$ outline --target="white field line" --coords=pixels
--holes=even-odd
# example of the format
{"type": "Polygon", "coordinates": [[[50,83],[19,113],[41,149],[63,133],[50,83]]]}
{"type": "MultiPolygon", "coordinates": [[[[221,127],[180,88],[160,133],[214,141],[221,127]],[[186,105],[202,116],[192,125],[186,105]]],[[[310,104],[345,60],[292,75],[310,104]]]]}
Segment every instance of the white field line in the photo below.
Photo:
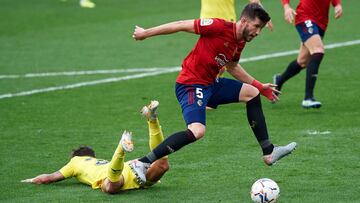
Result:
{"type": "MultiPolygon", "coordinates": [[[[31,95],[39,93],[48,92],[67,89],[71,89],[80,87],[121,81],[158,75],[173,72],[179,71],[181,67],[169,67],[165,68],[146,68],[132,69],[110,70],[81,71],[64,72],[42,73],[30,73],[23,75],[0,75],[0,79],[11,78],[36,77],[59,76],[83,75],[96,74],[124,73],[125,72],[149,72],[132,75],[104,79],[86,82],[77,83],[68,85],[51,87],[41,89],[37,89],[15,93],[9,93],[0,95],[0,99],[31,95]]],[[[297,54],[299,50],[289,50],[291,51],[280,52],[241,59],[240,63],[246,62],[263,60],[273,58],[297,54]]],[[[340,47],[355,45],[360,44],[360,40],[353,40],[355,41],[350,41],[326,45],[324,49],[332,49],[340,47]]]]}
{"type": "Polygon", "coordinates": [[[60,76],[67,76],[86,75],[90,75],[109,74],[123,73],[142,72],[152,72],[164,69],[165,68],[136,68],[132,69],[123,69],[103,70],[95,70],[79,71],[59,72],[38,73],[29,73],[22,75],[0,75],[0,79],[7,79],[26,78],[41,77],[60,76]]]}
{"type": "Polygon", "coordinates": [[[333,133],[330,131],[323,131],[313,130],[309,130],[305,132],[309,135],[327,135],[333,133]]]}
{"type": "MultiPolygon", "coordinates": [[[[167,69],[169,68],[136,68],[132,69],[124,69],[102,70],[95,70],[79,71],[59,72],[37,73],[29,73],[22,75],[0,75],[0,79],[6,79],[27,78],[39,77],[62,76],[71,76],[82,75],[113,74],[120,73],[143,72],[151,72],[163,70],[167,69]]],[[[240,59],[240,63],[252,61],[265,60],[265,59],[274,58],[291,55],[297,54],[299,50],[290,50],[292,51],[279,52],[271,54],[267,54],[248,58],[240,59]]],[[[350,41],[346,42],[330,44],[325,46],[326,49],[332,49],[340,47],[349,46],[357,44],[360,44],[360,40],[353,40],[355,41],[350,41]]]]}
{"type": "Polygon", "coordinates": [[[48,92],[67,89],[71,89],[86,86],[90,86],[94,85],[107,83],[116,82],[124,80],[128,80],[137,78],[141,78],[145,77],[158,75],[171,72],[175,72],[180,70],[180,67],[176,67],[174,68],[170,68],[152,72],[148,73],[141,73],[139,74],[131,75],[120,77],[109,78],[105,79],[86,82],[77,83],[68,85],[51,87],[40,89],[35,89],[33,90],[16,93],[12,93],[4,94],[0,95],[0,99],[15,97],[20,96],[24,96],[31,95],[39,93],[48,92]]]}

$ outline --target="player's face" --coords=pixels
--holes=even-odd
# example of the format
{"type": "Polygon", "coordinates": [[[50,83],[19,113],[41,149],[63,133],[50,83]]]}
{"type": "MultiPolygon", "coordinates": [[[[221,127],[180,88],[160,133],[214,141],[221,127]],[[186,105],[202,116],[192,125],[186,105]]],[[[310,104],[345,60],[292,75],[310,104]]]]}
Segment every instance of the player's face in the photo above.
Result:
{"type": "Polygon", "coordinates": [[[245,40],[245,41],[249,42],[254,38],[259,35],[261,31],[264,26],[264,24],[257,18],[254,20],[252,20],[248,19],[245,27],[243,31],[242,35],[245,40]]]}

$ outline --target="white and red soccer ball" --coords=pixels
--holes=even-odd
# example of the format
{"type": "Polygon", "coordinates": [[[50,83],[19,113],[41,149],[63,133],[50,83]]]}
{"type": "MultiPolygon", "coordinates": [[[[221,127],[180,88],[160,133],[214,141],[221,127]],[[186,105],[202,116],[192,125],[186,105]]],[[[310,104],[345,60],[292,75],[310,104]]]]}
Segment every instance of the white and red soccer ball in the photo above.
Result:
{"type": "Polygon", "coordinates": [[[250,193],[251,195],[251,199],[256,203],[275,203],[278,199],[280,195],[280,189],[276,182],[268,178],[263,178],[258,180],[252,185],[250,193]]]}

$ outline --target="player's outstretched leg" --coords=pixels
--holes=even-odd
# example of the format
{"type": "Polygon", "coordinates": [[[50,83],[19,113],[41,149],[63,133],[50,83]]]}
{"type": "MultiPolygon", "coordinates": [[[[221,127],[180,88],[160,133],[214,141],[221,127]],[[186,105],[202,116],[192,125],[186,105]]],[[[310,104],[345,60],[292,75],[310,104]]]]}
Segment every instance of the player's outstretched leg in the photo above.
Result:
{"type": "MultiPolygon", "coordinates": [[[[148,119],[149,127],[149,132],[150,136],[149,145],[151,150],[163,141],[163,137],[161,129],[157,117],[157,113],[156,111],[159,105],[159,102],[154,100],[155,101],[151,101],[149,105],[143,107],[140,112],[142,116],[143,116],[148,119]]],[[[149,163],[142,162],[138,160],[133,160],[130,165],[131,168],[137,176],[138,180],[141,184],[145,184],[147,181],[146,175],[151,164],[149,163]]]]}
{"type": "Polygon", "coordinates": [[[157,117],[157,111],[159,104],[159,102],[157,101],[151,101],[149,105],[143,107],[140,112],[143,117],[147,118],[149,133],[149,143],[150,151],[152,150],[161,143],[164,139],[163,133],[161,128],[160,123],[157,117]]]}
{"type": "Polygon", "coordinates": [[[274,148],[271,154],[263,156],[264,162],[268,165],[272,165],[276,163],[277,161],[286,156],[292,153],[295,149],[297,145],[296,141],[291,143],[285,146],[274,146],[274,148]]]}
{"type": "MultiPolygon", "coordinates": [[[[143,107],[141,111],[141,115],[148,119],[147,124],[148,122],[149,136],[149,143],[150,151],[152,150],[165,140],[163,134],[158,117],[157,116],[157,111],[159,104],[159,102],[155,101],[150,101],[152,102],[148,105],[143,107]],[[154,119],[149,119],[149,118],[153,118],[154,119]]],[[[165,156],[161,158],[152,163],[146,174],[146,177],[147,181],[146,185],[152,185],[158,182],[165,173],[169,170],[170,166],[168,160],[168,156],[165,156]]]]}
{"type": "Polygon", "coordinates": [[[122,172],[124,165],[125,152],[129,152],[133,151],[134,147],[132,140],[132,133],[127,131],[124,131],[122,135],[121,139],[114,153],[111,161],[109,165],[107,177],[112,182],[117,182],[120,180],[120,176],[122,172]]]}
{"type": "MultiPolygon", "coordinates": [[[[196,141],[196,137],[195,136],[191,130],[187,129],[186,131],[183,131],[175,133],[169,136],[154,148],[150,153],[145,156],[138,159],[140,162],[144,163],[148,163],[150,164],[163,157],[175,152],[185,146],[191,143],[196,141]]],[[[157,115],[156,111],[158,107],[159,103],[158,101],[152,101],[149,105],[145,107],[141,110],[141,114],[146,117],[149,121],[153,121],[157,119],[157,115]]]]}
{"type": "Polygon", "coordinates": [[[124,131],[121,138],[119,143],[114,153],[111,161],[108,166],[107,174],[107,178],[104,181],[101,187],[102,191],[107,193],[114,194],[119,192],[124,183],[124,181],[121,177],[122,171],[124,167],[124,164],[125,152],[129,152],[133,151],[134,147],[132,140],[132,136],[131,132],[125,131],[124,131]]]}

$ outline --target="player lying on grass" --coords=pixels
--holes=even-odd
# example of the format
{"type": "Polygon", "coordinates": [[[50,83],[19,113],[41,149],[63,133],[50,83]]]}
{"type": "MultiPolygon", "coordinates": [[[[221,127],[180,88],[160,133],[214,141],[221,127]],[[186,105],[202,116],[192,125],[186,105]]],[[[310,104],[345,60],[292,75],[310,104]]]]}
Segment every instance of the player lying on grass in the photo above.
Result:
{"type": "MultiPolygon", "coordinates": [[[[23,180],[20,182],[39,184],[46,184],[61,181],[73,177],[82,183],[89,185],[94,189],[100,188],[104,192],[113,194],[125,190],[149,187],[159,181],[162,176],[169,170],[168,158],[164,157],[154,162],[147,171],[137,160],[135,160],[124,162],[126,152],[131,152],[134,148],[131,132],[125,131],[124,132],[121,139],[110,162],[106,160],[95,158],[95,152],[89,147],[84,146],[72,151],[72,159],[63,167],[60,170],[50,174],[42,174],[32,178],[23,180]]],[[[151,150],[164,140],[159,121],[157,118],[156,111],[159,103],[156,101],[152,101],[149,106],[144,106],[141,112],[148,120],[149,134],[149,145],[151,150]]]]}

